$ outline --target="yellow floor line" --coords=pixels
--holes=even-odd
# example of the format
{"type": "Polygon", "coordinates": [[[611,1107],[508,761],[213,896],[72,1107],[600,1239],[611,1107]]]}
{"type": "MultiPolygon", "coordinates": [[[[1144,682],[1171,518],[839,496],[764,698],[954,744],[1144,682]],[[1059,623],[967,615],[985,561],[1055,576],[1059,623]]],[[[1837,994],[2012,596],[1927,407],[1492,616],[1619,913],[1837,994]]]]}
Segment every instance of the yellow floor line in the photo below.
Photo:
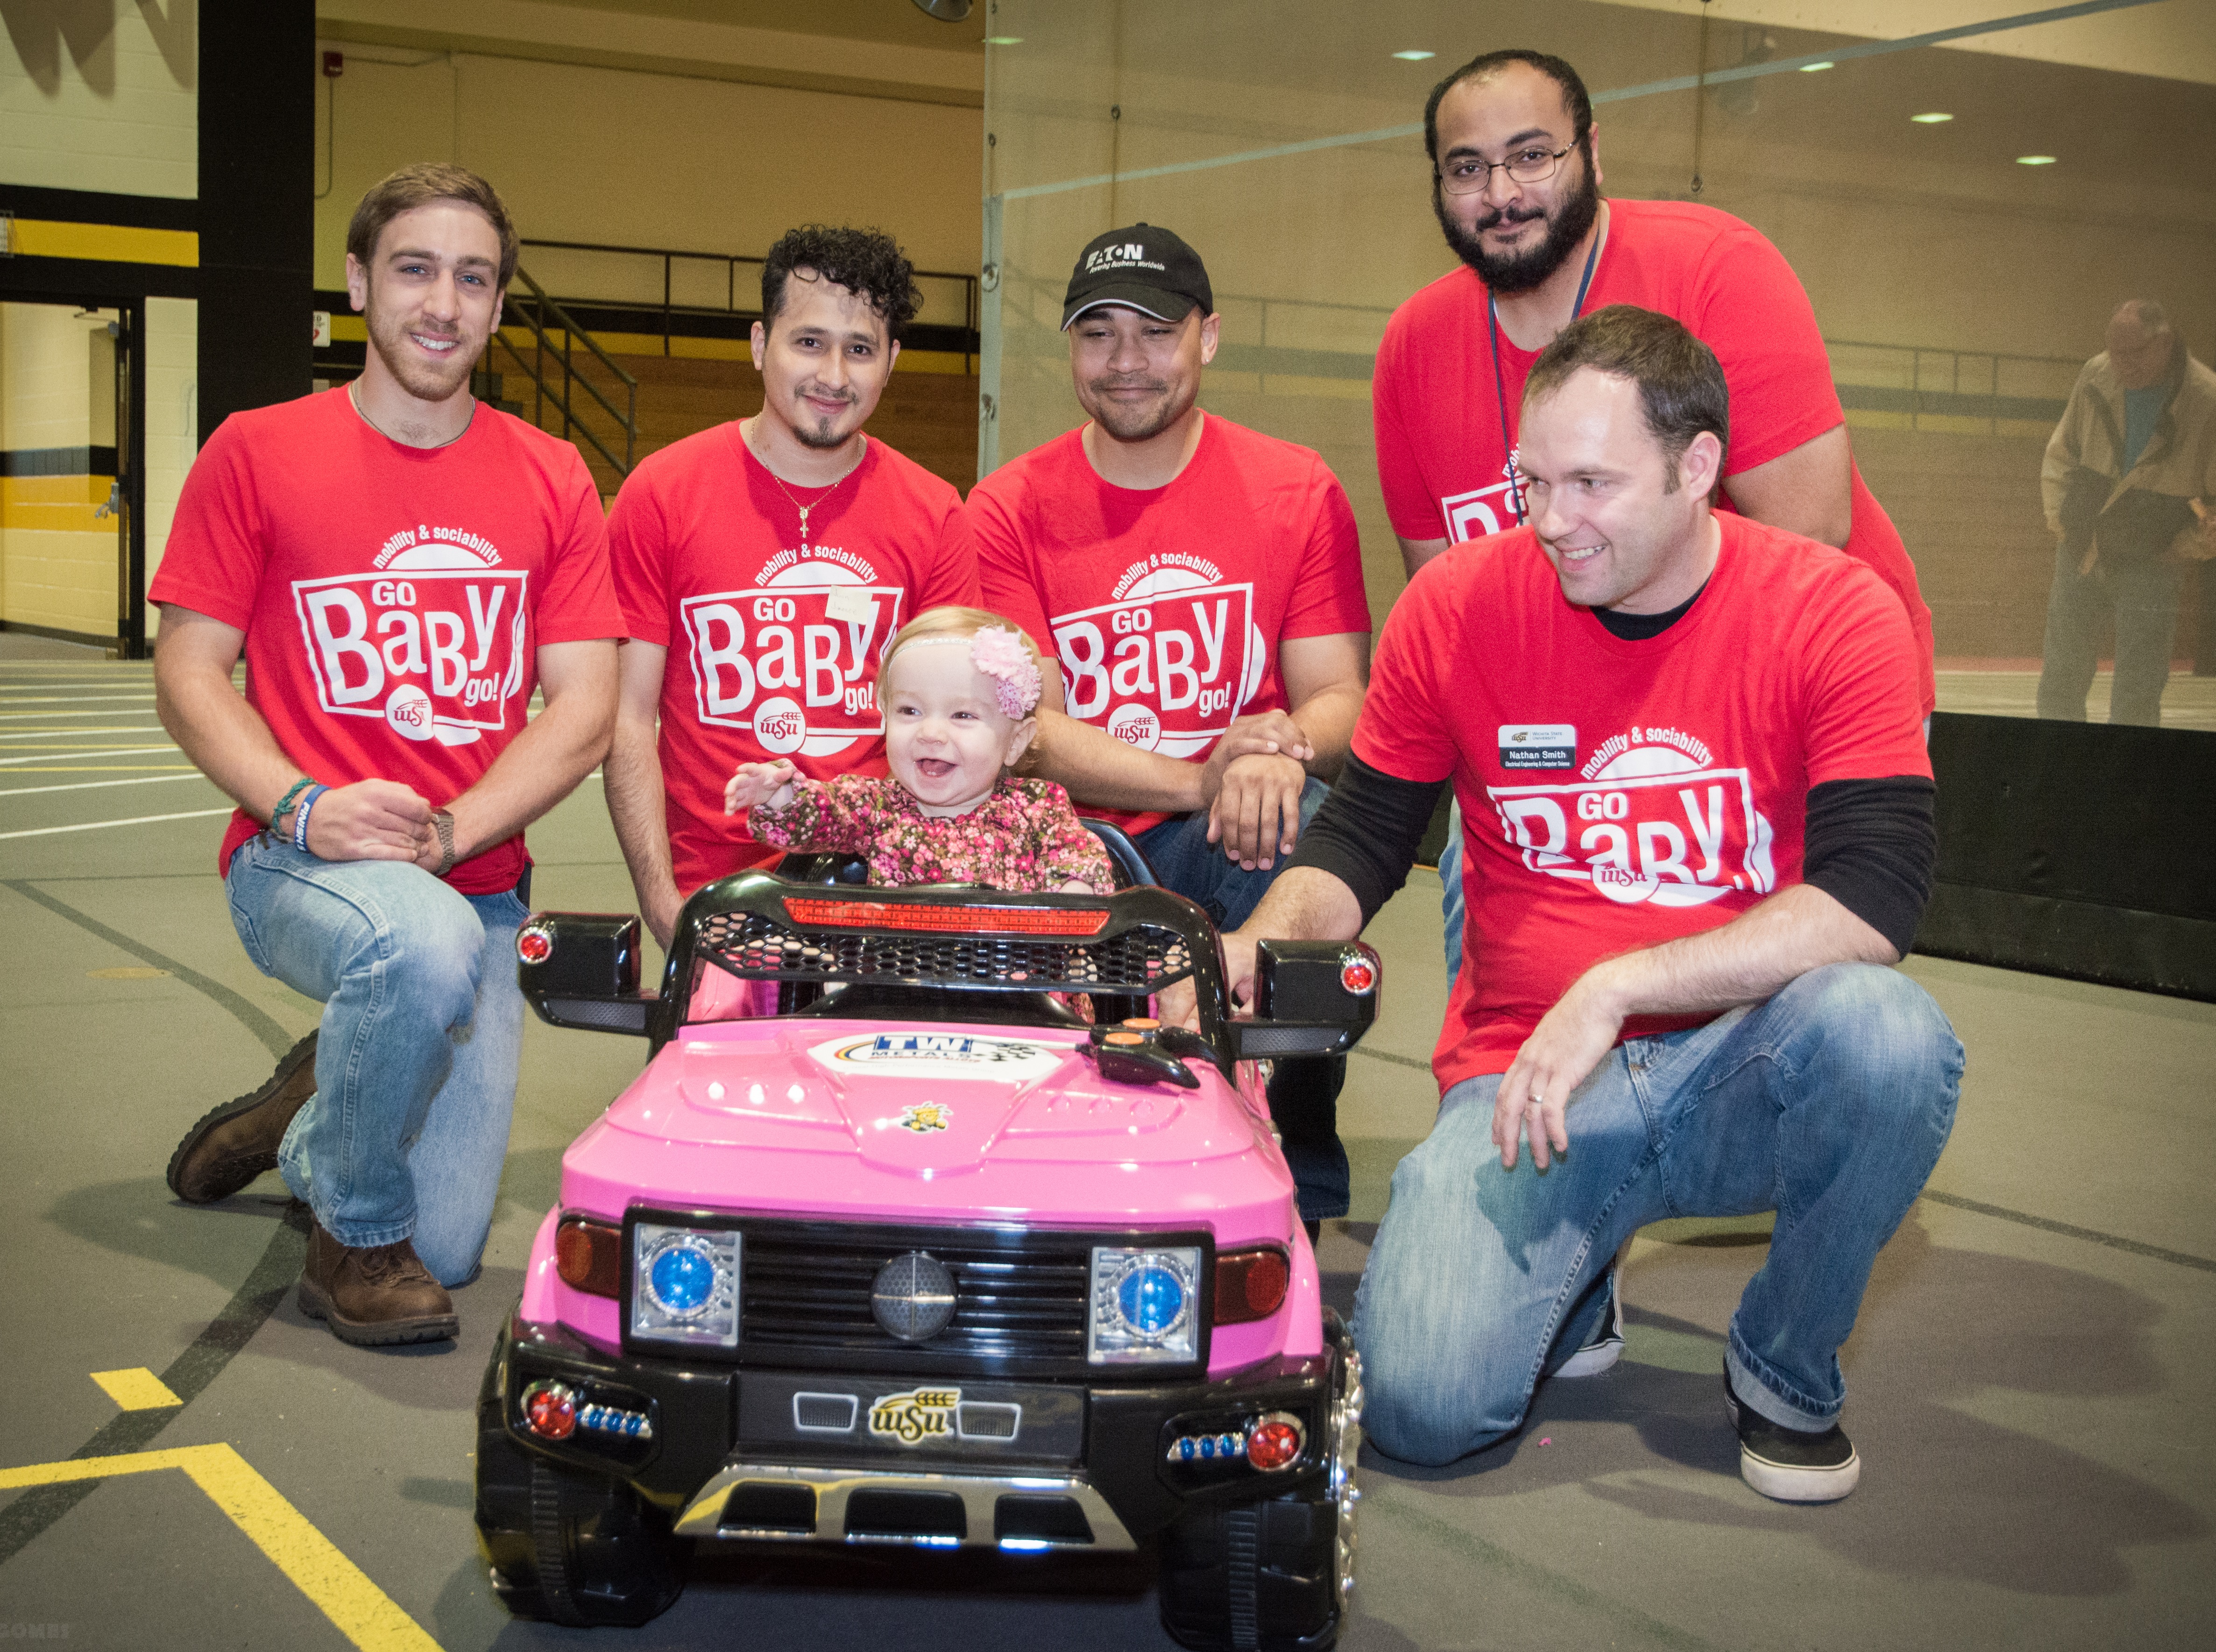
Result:
{"type": "MultiPolygon", "coordinates": [[[[184,1402],[148,1368],[139,1367],[92,1372],[89,1377],[123,1410],[155,1409],[181,1405],[184,1402]]],[[[168,972],[156,971],[145,973],[164,974],[168,972]]]]}
{"type": "Polygon", "coordinates": [[[0,1491],[174,1469],[182,1470],[361,1652],[439,1652],[438,1644],[226,1443],[0,1469],[0,1491]]]}

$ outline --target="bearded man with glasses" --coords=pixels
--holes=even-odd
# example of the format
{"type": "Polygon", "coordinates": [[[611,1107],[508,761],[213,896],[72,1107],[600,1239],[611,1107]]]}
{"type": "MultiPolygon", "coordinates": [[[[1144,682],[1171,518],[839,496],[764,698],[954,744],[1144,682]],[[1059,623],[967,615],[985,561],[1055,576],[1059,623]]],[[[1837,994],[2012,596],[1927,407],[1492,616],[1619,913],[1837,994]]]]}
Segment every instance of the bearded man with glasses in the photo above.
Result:
{"type": "MultiPolygon", "coordinates": [[[[1921,705],[1928,719],[1935,699],[1930,618],[1901,538],[1856,469],[1822,338],[1806,293],[1777,248],[1746,223],[1697,203],[1605,200],[1591,99],[1573,66],[1549,54],[1513,47],[1481,55],[1451,73],[1431,91],[1424,118],[1435,214],[1461,265],[1399,306],[1384,333],[1373,380],[1374,425],[1382,494],[1409,575],[1453,546],[1516,528],[1529,518],[1524,481],[1514,463],[1524,384],[1540,354],[1573,319],[1613,304],[1629,304],[1675,317],[1716,354],[1729,386],[1734,435],[1718,504],[1751,519],[1838,548],[1870,566],[1904,604],[1914,634],[1921,705]]],[[[1464,963],[1462,821],[1456,810],[1441,860],[1449,984],[1464,963]]],[[[1621,1310],[1611,1271],[1593,1312],[1593,1338],[1559,1374],[1579,1377],[1608,1370],[1621,1351],[1621,1310]]]]}

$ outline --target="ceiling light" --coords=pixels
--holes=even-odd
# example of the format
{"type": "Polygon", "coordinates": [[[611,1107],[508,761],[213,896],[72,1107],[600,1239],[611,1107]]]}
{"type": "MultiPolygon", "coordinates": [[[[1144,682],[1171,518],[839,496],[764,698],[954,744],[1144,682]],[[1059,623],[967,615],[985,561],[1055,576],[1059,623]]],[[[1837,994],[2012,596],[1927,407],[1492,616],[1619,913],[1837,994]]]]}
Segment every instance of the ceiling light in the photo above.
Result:
{"type": "Polygon", "coordinates": [[[1418,62],[1430,59],[1437,56],[1437,52],[1423,50],[1403,50],[1390,54],[1396,59],[1412,62],[1418,62]]]}
{"type": "Polygon", "coordinates": [[[989,46],[1011,46],[1022,43],[1023,37],[1004,36],[987,36],[984,43],[989,46]]]}
{"type": "Polygon", "coordinates": [[[2043,166],[2056,163],[2058,157],[2044,155],[2028,155],[2016,157],[2016,163],[2028,166],[2043,166]]]}
{"type": "Polygon", "coordinates": [[[1836,66],[1832,61],[1820,61],[1800,65],[1800,71],[1805,73],[1817,72],[1828,70],[1836,66]]]}
{"type": "Polygon", "coordinates": [[[1954,118],[1950,113],[1931,112],[1912,115],[1910,119],[1914,122],[1920,124],[1940,124],[1952,121],[1954,118]]]}

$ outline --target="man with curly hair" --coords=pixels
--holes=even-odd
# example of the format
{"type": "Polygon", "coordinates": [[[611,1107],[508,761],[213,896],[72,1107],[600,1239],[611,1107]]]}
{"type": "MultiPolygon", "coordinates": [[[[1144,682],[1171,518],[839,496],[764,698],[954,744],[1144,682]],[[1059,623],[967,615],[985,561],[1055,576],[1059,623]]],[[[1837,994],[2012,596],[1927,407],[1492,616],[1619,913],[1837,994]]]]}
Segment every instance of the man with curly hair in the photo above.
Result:
{"type": "Polygon", "coordinates": [[[606,767],[607,801],[647,925],[666,948],[685,898],[705,884],[775,855],[723,812],[723,785],[739,764],[785,758],[811,780],[885,770],[874,667],[887,642],[919,611],[978,601],[977,558],[955,488],[864,433],[899,354],[901,332],[920,305],[910,262],[889,237],[873,230],[809,225],[786,232],[770,250],[762,272],[762,316],[751,330],[752,359],[764,382],[761,411],[677,441],[645,459],[625,482],[609,520],[616,588],[626,621],[616,734],[606,767]]]}

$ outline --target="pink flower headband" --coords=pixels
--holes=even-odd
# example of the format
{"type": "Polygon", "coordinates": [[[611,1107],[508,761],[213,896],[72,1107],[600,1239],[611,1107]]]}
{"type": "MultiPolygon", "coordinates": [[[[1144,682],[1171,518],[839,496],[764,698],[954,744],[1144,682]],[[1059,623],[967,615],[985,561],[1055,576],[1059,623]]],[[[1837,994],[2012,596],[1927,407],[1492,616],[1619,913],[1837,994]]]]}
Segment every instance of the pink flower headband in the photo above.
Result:
{"type": "Polygon", "coordinates": [[[969,642],[970,663],[977,671],[993,680],[995,699],[1000,710],[1012,719],[1021,720],[1032,713],[1043,693],[1043,680],[1037,665],[1019,634],[1002,626],[982,627],[966,638],[958,634],[936,633],[914,638],[903,647],[969,642]]]}

